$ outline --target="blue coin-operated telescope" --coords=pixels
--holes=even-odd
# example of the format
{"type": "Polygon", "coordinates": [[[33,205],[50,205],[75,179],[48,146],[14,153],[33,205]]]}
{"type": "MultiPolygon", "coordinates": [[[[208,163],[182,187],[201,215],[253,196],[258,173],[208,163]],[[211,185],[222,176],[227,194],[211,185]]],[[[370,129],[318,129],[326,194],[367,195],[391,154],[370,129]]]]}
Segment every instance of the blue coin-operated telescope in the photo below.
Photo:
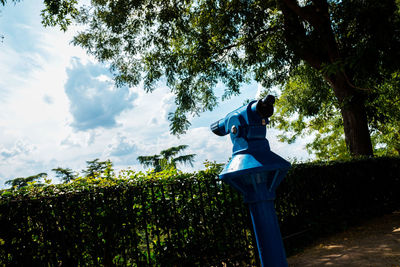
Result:
{"type": "Polygon", "coordinates": [[[224,118],[214,123],[210,126],[211,130],[216,134],[220,136],[230,135],[233,145],[233,154],[231,159],[225,167],[220,175],[220,179],[228,183],[243,194],[245,203],[248,203],[252,220],[257,243],[260,258],[261,266],[288,266],[275,210],[274,206],[275,192],[277,187],[283,179],[291,165],[285,160],[270,150],[269,141],[265,138],[266,132],[266,126],[269,122],[268,118],[273,114],[273,106],[275,99],[273,96],[270,95],[257,101],[253,101],[246,105],[237,109],[230,113],[224,118]]]}

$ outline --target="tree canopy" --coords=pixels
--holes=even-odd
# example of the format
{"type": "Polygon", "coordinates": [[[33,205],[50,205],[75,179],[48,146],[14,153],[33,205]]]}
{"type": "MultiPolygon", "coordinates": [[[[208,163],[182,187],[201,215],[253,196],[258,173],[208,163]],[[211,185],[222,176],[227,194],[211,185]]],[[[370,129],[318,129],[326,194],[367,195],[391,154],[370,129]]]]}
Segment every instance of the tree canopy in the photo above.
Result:
{"type": "Polygon", "coordinates": [[[342,0],[250,0],[246,1],[228,0],[189,0],[185,1],[143,0],[94,0],[78,9],[76,0],[45,1],[46,7],[43,13],[44,25],[59,25],[64,30],[72,20],[86,26],[74,39],[73,43],[82,47],[100,61],[109,63],[114,74],[117,85],[137,86],[143,80],[145,90],[152,92],[159,80],[164,80],[176,97],[177,108],[170,116],[172,133],[184,133],[190,125],[187,115],[214,109],[218,102],[214,89],[218,82],[223,82],[226,86],[223,99],[240,93],[240,85],[254,79],[268,89],[278,85],[281,89],[280,116],[276,121],[283,130],[295,130],[295,137],[309,129],[317,131],[316,140],[308,147],[323,153],[331,153],[324,148],[340,149],[332,152],[348,151],[352,155],[373,155],[371,136],[375,146],[399,147],[399,119],[394,113],[398,107],[398,99],[394,105],[391,97],[399,95],[398,79],[400,56],[400,15],[397,0],[342,0]],[[286,120],[294,113],[299,116],[294,125],[286,120]]]}
{"type": "Polygon", "coordinates": [[[99,178],[100,177],[107,178],[111,177],[114,173],[113,164],[111,160],[101,161],[100,162],[98,158],[90,161],[86,161],[87,166],[86,169],[82,170],[82,174],[83,173],[85,177],[99,178]]]}
{"type": "Polygon", "coordinates": [[[188,148],[188,145],[180,145],[178,146],[174,146],[162,151],[158,154],[150,156],[140,156],[136,159],[145,167],[153,167],[155,172],[159,172],[166,169],[170,167],[176,168],[178,164],[188,164],[192,166],[194,160],[195,154],[190,154],[182,155],[178,156],[182,151],[188,148]]]}
{"type": "MultiPolygon", "coordinates": [[[[109,179],[115,176],[115,172],[113,166],[112,160],[100,161],[97,157],[97,159],[86,161],[87,166],[82,171],[82,176],[80,176],[79,172],[76,172],[69,168],[65,168],[59,167],[51,169],[55,172],[57,178],[60,178],[63,183],[65,184],[78,179],[87,178],[94,180],[99,179],[109,179]]],[[[6,185],[10,185],[11,187],[16,189],[20,189],[29,185],[29,184],[33,184],[34,187],[40,187],[51,183],[51,179],[45,179],[48,178],[47,173],[41,173],[26,177],[20,177],[12,179],[5,182],[6,185]],[[39,182],[44,179],[45,184],[39,182]]]]}
{"type": "Polygon", "coordinates": [[[47,177],[47,173],[40,173],[38,174],[27,177],[20,177],[9,180],[5,182],[6,185],[10,185],[13,188],[19,189],[23,187],[25,187],[32,183],[34,183],[35,186],[40,186],[44,184],[39,183],[35,183],[42,179],[47,177]]]}
{"type": "MultiPolygon", "coordinates": [[[[321,91],[315,89],[324,86],[322,79],[305,81],[300,77],[305,69],[304,65],[294,77],[282,88],[282,92],[278,102],[277,102],[275,115],[272,119],[272,123],[284,132],[280,136],[281,141],[291,143],[295,141],[298,136],[313,135],[314,139],[306,147],[310,153],[314,153],[317,159],[328,160],[349,157],[343,133],[343,120],[339,111],[340,107],[332,92],[328,90],[321,91]],[[314,82],[320,85],[309,85],[314,82]]],[[[377,84],[373,92],[368,92],[367,105],[367,111],[372,141],[377,155],[400,155],[400,115],[398,111],[400,110],[400,95],[399,90],[400,82],[398,74],[394,73],[392,78],[381,84],[377,84]]]]}
{"type": "Polygon", "coordinates": [[[56,177],[60,178],[63,182],[64,183],[68,183],[73,180],[77,178],[78,176],[79,175],[72,170],[73,169],[67,168],[58,167],[51,170],[56,173],[56,177]]]}

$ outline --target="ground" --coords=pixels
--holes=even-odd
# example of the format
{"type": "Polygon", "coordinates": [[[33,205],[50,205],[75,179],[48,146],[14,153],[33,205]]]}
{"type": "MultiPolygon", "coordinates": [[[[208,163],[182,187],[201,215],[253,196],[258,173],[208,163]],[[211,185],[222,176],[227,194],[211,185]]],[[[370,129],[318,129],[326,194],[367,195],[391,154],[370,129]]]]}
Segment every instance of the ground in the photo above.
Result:
{"type": "Polygon", "coordinates": [[[332,236],[321,241],[316,245],[308,248],[300,253],[288,258],[289,267],[327,266],[341,266],[357,267],[362,266],[375,267],[400,267],[400,210],[388,215],[370,220],[359,226],[353,227],[344,232],[332,236]]]}

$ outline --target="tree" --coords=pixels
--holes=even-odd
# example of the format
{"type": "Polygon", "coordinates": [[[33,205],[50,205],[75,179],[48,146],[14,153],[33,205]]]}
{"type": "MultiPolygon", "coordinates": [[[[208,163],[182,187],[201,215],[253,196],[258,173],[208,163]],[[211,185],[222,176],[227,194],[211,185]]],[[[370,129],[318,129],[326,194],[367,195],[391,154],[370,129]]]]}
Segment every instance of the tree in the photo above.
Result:
{"type": "MultiPolygon", "coordinates": [[[[4,6],[7,2],[7,0],[0,0],[0,4],[4,6]]],[[[11,2],[18,3],[16,2],[20,2],[20,0],[12,0],[11,2]]]]}
{"type": "MultiPolygon", "coordinates": [[[[40,173],[35,175],[27,177],[21,177],[12,179],[5,182],[6,185],[9,185],[14,188],[19,189],[23,187],[28,186],[28,184],[33,182],[38,181],[43,178],[45,178],[47,177],[47,173],[40,173]]],[[[38,183],[37,186],[41,186],[44,184],[38,183]]]]}
{"type": "MultiPolygon", "coordinates": [[[[314,80],[305,81],[300,77],[304,72],[309,71],[303,66],[290,80],[283,89],[280,97],[275,106],[277,110],[272,118],[272,124],[284,132],[280,136],[281,140],[290,143],[294,142],[298,136],[311,135],[315,137],[313,141],[305,146],[310,153],[314,153],[317,159],[326,160],[350,157],[346,147],[345,139],[343,135],[343,120],[338,111],[339,105],[335,98],[334,94],[329,90],[316,90],[313,88],[320,88],[326,86],[320,78],[316,76],[314,80]],[[310,83],[316,83],[311,86],[310,83]]],[[[400,80],[398,74],[394,73],[392,79],[389,80],[375,88],[375,92],[369,93],[366,106],[372,140],[377,155],[400,155],[400,115],[398,111],[400,108],[400,95],[398,90],[400,87],[400,80]]]]}
{"type": "MultiPolygon", "coordinates": [[[[132,1],[128,0],[93,0],[89,6],[83,6],[79,14],[65,13],[60,22],[59,9],[50,7],[44,11],[45,25],[60,25],[72,18],[87,27],[74,38],[73,43],[84,48],[102,62],[109,62],[114,73],[117,85],[125,84],[136,87],[142,79],[146,91],[153,91],[157,82],[163,77],[176,96],[177,110],[169,115],[171,131],[175,134],[185,132],[190,124],[187,118],[188,113],[194,114],[213,109],[218,102],[213,90],[220,80],[227,86],[222,99],[239,93],[241,84],[253,79],[269,89],[277,85],[287,88],[294,79],[311,86],[322,85],[311,88],[316,97],[311,99],[317,101],[324,97],[332,98],[334,108],[329,110],[342,124],[346,149],[353,155],[373,155],[369,124],[374,121],[368,110],[379,110],[381,102],[370,101],[373,95],[378,94],[377,98],[383,97],[377,89],[387,82],[393,74],[399,71],[400,53],[399,12],[395,0],[348,0],[344,1],[330,0],[254,0],[250,1],[208,0],[169,1],[157,0],[132,1]]],[[[324,108],[311,100],[314,109],[303,109],[307,112],[298,116],[322,119],[318,112],[324,108]]],[[[74,4],[74,1],[58,0],[53,2],[74,4]]]]}
{"type": "Polygon", "coordinates": [[[99,161],[99,159],[98,158],[91,161],[86,161],[87,165],[86,169],[82,171],[86,177],[98,178],[99,177],[109,178],[113,176],[114,174],[113,163],[109,160],[103,161],[99,161]]]}
{"type": "Polygon", "coordinates": [[[386,155],[400,155],[400,95],[399,91],[400,85],[400,72],[396,72],[392,74],[392,79],[389,80],[383,83],[377,88],[378,92],[373,95],[374,97],[369,105],[373,107],[372,110],[373,111],[371,125],[373,132],[373,141],[378,145],[377,154],[386,155]]]}
{"type": "Polygon", "coordinates": [[[172,167],[176,168],[176,164],[188,164],[192,166],[194,160],[195,154],[191,154],[176,156],[188,147],[188,145],[180,145],[178,146],[172,147],[162,151],[158,154],[150,156],[140,156],[136,159],[145,167],[153,167],[155,172],[158,172],[167,168],[172,167]]]}
{"type": "Polygon", "coordinates": [[[51,170],[57,174],[55,175],[63,181],[63,183],[68,183],[73,180],[77,178],[78,175],[77,174],[73,172],[73,170],[69,168],[64,168],[58,167],[51,170]]]}

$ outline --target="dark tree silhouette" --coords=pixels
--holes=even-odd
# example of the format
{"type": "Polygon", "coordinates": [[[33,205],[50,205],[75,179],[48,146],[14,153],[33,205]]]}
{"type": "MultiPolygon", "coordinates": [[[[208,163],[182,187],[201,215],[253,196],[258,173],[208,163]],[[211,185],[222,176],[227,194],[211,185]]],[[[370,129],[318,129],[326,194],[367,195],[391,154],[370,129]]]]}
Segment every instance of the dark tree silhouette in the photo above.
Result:
{"type": "Polygon", "coordinates": [[[58,167],[51,170],[57,174],[55,175],[63,181],[63,183],[67,183],[77,178],[77,173],[74,173],[72,169],[68,168],[64,168],[58,167]]]}
{"type": "MultiPolygon", "coordinates": [[[[47,177],[47,173],[40,173],[35,175],[27,177],[20,177],[9,180],[5,182],[6,185],[10,185],[12,187],[16,187],[16,189],[19,189],[28,185],[28,183],[35,181],[39,181],[40,179],[45,178],[47,177]]],[[[40,183],[37,183],[36,186],[41,186],[44,184],[40,183]]]]}
{"type": "Polygon", "coordinates": [[[195,154],[191,154],[176,156],[184,150],[188,148],[188,145],[180,145],[163,150],[158,154],[150,156],[140,156],[136,159],[145,167],[153,167],[155,172],[158,172],[172,166],[176,168],[178,164],[188,164],[192,166],[194,160],[195,154]]]}
{"type": "Polygon", "coordinates": [[[99,159],[98,158],[91,161],[86,161],[87,165],[86,169],[82,170],[82,172],[85,176],[86,177],[95,177],[93,178],[100,177],[106,177],[106,178],[110,177],[114,174],[113,163],[109,160],[103,161],[99,161],[99,159]]]}

